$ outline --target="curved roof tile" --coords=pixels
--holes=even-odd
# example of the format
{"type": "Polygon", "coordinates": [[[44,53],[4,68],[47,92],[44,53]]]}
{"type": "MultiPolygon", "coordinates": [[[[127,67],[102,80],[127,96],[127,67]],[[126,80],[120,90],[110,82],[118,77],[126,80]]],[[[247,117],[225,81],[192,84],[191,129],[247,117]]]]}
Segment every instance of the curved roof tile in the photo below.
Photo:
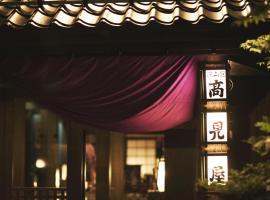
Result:
{"type": "MultiPolygon", "coordinates": [[[[145,26],[151,21],[155,21],[162,24],[167,25],[173,24],[175,21],[180,20],[187,21],[194,24],[198,23],[200,20],[205,19],[215,23],[220,23],[229,17],[238,19],[248,16],[251,11],[251,5],[254,3],[262,3],[264,0],[189,0],[187,1],[174,1],[150,2],[118,3],[90,3],[86,5],[78,4],[52,5],[42,5],[41,7],[37,7],[22,5],[16,8],[5,6],[0,6],[0,21],[1,25],[6,24],[15,27],[23,27],[29,24],[42,28],[48,27],[53,23],[66,28],[72,27],[76,23],[80,23],[86,26],[93,27],[103,22],[115,26],[120,26],[126,22],[130,22],[138,25],[145,26]]],[[[17,1],[15,0],[3,0],[6,1],[17,1]]]]}

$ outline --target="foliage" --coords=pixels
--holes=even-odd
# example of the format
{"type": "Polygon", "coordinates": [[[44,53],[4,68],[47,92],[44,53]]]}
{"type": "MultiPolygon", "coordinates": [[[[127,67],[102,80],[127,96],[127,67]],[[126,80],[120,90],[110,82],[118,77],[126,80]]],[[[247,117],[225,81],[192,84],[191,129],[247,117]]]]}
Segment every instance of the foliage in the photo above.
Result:
{"type": "MultiPolygon", "coordinates": [[[[251,164],[247,164],[240,170],[231,170],[229,175],[229,179],[227,183],[213,183],[209,185],[207,181],[199,181],[197,185],[199,190],[204,191],[213,192],[217,193],[219,197],[226,199],[235,200],[270,200],[270,161],[268,161],[251,164]]],[[[258,153],[262,156],[269,156],[270,152],[269,136],[270,132],[270,117],[263,117],[262,121],[256,123],[255,126],[259,128],[263,133],[258,136],[254,136],[248,139],[247,141],[251,146],[254,151],[258,153]]]]}
{"type": "Polygon", "coordinates": [[[262,131],[268,134],[270,134],[270,117],[264,116],[263,115],[262,121],[257,122],[255,125],[257,127],[262,131]]]}
{"type": "Polygon", "coordinates": [[[255,39],[248,40],[241,44],[240,47],[251,52],[261,54],[265,54],[263,60],[257,63],[260,66],[266,66],[270,71],[270,34],[266,34],[268,35],[262,35],[255,39]]]}
{"type": "Polygon", "coordinates": [[[264,116],[262,120],[262,121],[256,123],[255,126],[265,133],[258,136],[253,136],[249,138],[246,142],[252,146],[252,150],[256,152],[261,156],[266,156],[270,154],[270,117],[268,117],[264,116]]]}
{"type": "MultiPolygon", "coordinates": [[[[268,69],[270,70],[270,34],[268,33],[269,34],[259,36],[257,39],[254,39],[248,40],[241,44],[240,47],[253,53],[262,54],[264,54],[262,60],[257,63],[260,66],[264,66],[268,69]]],[[[249,16],[243,19],[239,20],[236,21],[235,24],[246,27],[250,26],[252,24],[257,24],[266,22],[270,17],[270,0],[265,0],[263,5],[257,5],[255,3],[252,7],[252,10],[249,16]]]]}
{"type": "Polygon", "coordinates": [[[243,49],[250,50],[248,51],[261,54],[264,53],[269,54],[270,52],[270,47],[269,49],[270,43],[270,34],[266,34],[268,35],[262,35],[260,36],[256,39],[248,40],[240,45],[243,49]]]}

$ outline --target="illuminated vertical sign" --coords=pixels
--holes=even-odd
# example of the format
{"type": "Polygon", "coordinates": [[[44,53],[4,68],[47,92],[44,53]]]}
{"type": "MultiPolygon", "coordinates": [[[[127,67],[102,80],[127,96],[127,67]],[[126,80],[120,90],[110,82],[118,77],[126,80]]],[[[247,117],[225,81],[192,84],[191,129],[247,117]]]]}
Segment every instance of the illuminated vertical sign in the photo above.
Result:
{"type": "Polygon", "coordinates": [[[219,183],[223,183],[228,181],[228,160],[227,156],[207,156],[207,163],[208,175],[207,180],[208,178],[208,184],[210,184],[214,182],[219,183]]]}
{"type": "Polygon", "coordinates": [[[226,70],[222,69],[218,69],[214,70],[205,70],[205,79],[206,95],[206,99],[210,99],[208,100],[215,99],[225,99],[227,98],[227,94],[226,75],[226,70]]]}
{"type": "Polygon", "coordinates": [[[207,180],[208,184],[215,183],[225,184],[228,180],[228,130],[227,95],[228,90],[227,87],[228,80],[227,74],[227,70],[225,64],[216,66],[212,65],[204,68],[201,75],[203,75],[201,78],[203,86],[201,91],[202,105],[203,106],[202,113],[203,111],[202,118],[203,116],[202,125],[202,143],[203,147],[202,162],[203,168],[202,177],[207,180]],[[214,68],[217,67],[222,67],[224,68],[214,68]]]}
{"type": "Polygon", "coordinates": [[[206,115],[206,133],[207,131],[206,138],[208,143],[225,142],[227,142],[227,113],[225,112],[207,112],[206,115]]]}

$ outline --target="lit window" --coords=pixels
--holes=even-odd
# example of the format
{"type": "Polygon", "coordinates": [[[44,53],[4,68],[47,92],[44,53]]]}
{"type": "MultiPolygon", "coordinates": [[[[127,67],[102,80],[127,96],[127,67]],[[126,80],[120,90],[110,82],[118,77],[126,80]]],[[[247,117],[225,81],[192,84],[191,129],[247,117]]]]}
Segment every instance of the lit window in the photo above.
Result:
{"type": "Polygon", "coordinates": [[[126,164],[129,165],[140,165],[141,167],[141,176],[143,179],[144,175],[150,174],[153,175],[153,169],[155,168],[156,156],[156,140],[154,139],[128,139],[127,142],[127,155],[126,164]]]}

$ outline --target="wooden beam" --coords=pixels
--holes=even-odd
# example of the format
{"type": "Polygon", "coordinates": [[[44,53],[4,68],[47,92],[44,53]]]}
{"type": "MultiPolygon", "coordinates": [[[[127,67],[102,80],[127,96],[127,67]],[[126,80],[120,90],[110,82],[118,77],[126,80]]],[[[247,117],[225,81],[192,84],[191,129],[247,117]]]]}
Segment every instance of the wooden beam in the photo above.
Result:
{"type": "Polygon", "coordinates": [[[85,190],[84,185],[84,159],[85,157],[84,136],[83,132],[78,125],[73,122],[69,121],[68,126],[68,133],[67,151],[68,155],[67,156],[67,164],[68,168],[67,175],[67,194],[68,200],[79,200],[84,199],[84,194],[85,190]]]}
{"type": "Polygon", "coordinates": [[[96,171],[97,175],[96,182],[96,200],[109,200],[110,196],[109,183],[109,167],[110,147],[110,135],[109,131],[101,130],[96,135],[97,142],[96,151],[97,156],[96,163],[96,171]]]}

